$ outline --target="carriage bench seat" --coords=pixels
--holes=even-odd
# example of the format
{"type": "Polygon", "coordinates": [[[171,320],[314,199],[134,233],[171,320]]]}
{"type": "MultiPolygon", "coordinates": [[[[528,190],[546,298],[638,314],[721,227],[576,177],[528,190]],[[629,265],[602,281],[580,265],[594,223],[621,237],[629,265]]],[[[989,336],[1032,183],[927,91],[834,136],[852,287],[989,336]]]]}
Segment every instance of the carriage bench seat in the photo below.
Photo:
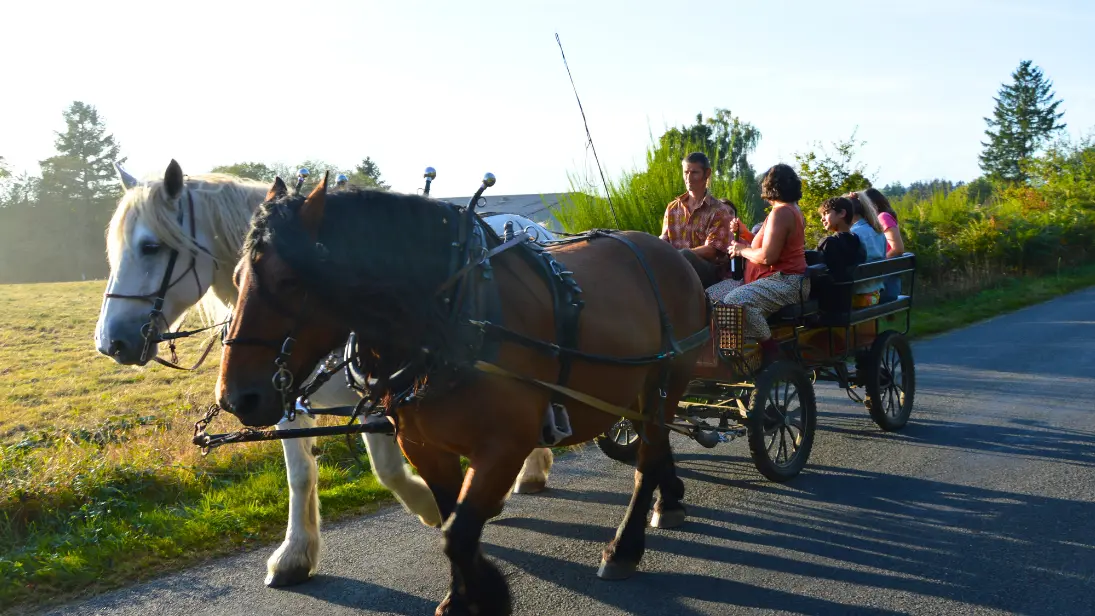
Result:
{"type": "MultiPolygon", "coordinates": [[[[818,314],[819,310],[819,303],[817,299],[812,297],[802,302],[785,306],[767,318],[770,325],[786,325],[801,322],[818,314]]],[[[810,264],[806,269],[805,277],[811,281],[816,281],[829,276],[828,267],[823,263],[810,264]]]]}
{"type": "Polygon", "coordinates": [[[797,303],[786,306],[769,316],[768,321],[771,324],[786,324],[790,322],[796,322],[810,316],[816,315],[819,311],[819,304],[817,299],[809,299],[802,303],[797,303]]]}

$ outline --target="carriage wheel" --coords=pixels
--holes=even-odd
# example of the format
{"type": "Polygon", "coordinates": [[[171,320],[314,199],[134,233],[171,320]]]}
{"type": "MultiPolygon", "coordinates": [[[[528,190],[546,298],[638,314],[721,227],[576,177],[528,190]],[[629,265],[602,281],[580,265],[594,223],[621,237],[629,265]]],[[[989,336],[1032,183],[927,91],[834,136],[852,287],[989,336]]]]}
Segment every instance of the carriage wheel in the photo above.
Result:
{"type": "Polygon", "coordinates": [[[907,422],[910,416],[915,395],[915,370],[911,349],[906,338],[898,332],[892,330],[883,333],[872,345],[864,370],[862,371],[866,395],[865,404],[872,418],[883,431],[893,431],[901,429],[907,422]]]}
{"type": "Polygon", "coordinates": [[[792,479],[803,469],[811,452],[816,424],[817,412],[813,386],[804,368],[790,361],[777,361],[762,372],[756,380],[756,386],[750,398],[747,423],[749,448],[756,466],[760,473],[771,481],[782,482],[792,479]]]}
{"type": "Polygon", "coordinates": [[[599,436],[595,440],[598,446],[607,457],[626,464],[634,465],[637,459],[640,442],[640,438],[631,421],[622,417],[616,424],[605,433],[599,436]]]}

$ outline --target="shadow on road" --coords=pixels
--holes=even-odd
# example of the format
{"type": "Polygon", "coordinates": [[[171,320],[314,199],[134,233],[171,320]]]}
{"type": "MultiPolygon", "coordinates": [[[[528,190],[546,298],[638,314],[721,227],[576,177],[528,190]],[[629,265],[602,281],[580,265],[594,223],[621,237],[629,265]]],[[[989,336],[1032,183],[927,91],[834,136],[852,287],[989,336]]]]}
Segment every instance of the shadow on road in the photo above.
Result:
{"type": "Polygon", "coordinates": [[[914,416],[901,432],[882,433],[865,416],[852,413],[822,413],[819,418],[817,431],[842,434],[854,437],[887,439],[912,447],[957,449],[985,454],[1032,460],[1042,460],[1083,467],[1095,467],[1095,432],[1056,426],[1040,420],[1023,418],[1000,419],[997,424],[971,423],[914,416]]]}
{"type": "Polygon", "coordinates": [[[278,589],[279,591],[304,595],[320,601],[357,609],[362,609],[405,616],[418,616],[422,614],[432,614],[436,606],[436,601],[360,580],[327,574],[318,574],[307,583],[278,589]]]}
{"type": "MultiPolygon", "coordinates": [[[[632,614],[672,614],[676,616],[704,616],[713,612],[690,607],[688,603],[699,602],[738,606],[756,609],[776,609],[792,613],[811,614],[824,614],[831,613],[887,616],[903,612],[877,609],[857,608],[839,603],[761,587],[707,575],[680,573],[639,573],[631,579],[621,582],[588,581],[594,574],[593,568],[550,556],[529,553],[508,547],[484,543],[484,551],[491,557],[510,562],[532,576],[563,587],[632,614]],[[658,587],[658,597],[653,603],[649,593],[635,591],[639,588],[658,587]]],[[[564,525],[563,532],[573,532],[576,525],[564,525]]],[[[603,534],[603,529],[597,528],[597,534],[603,534]]]]}
{"type": "MultiPolygon", "coordinates": [[[[941,481],[817,466],[807,479],[771,488],[778,496],[764,499],[764,508],[744,499],[740,509],[727,511],[692,506],[688,523],[676,531],[647,530],[647,548],[651,550],[743,567],[932,597],[1029,614],[1081,613],[1095,592],[1095,539],[1074,534],[1078,521],[1095,519],[1095,504],[969,487],[941,481]]],[[[653,586],[670,601],[696,600],[805,613],[848,613],[850,607],[728,579],[685,573],[642,572],[620,584],[591,581],[594,564],[584,565],[491,544],[486,552],[520,567],[529,574],[633,613],[649,613],[650,596],[634,589],[653,586]]],[[[509,518],[494,523],[531,532],[601,543],[610,540],[603,526],[525,518],[509,518]]],[[[680,614],[699,613],[679,604],[680,614]]]]}

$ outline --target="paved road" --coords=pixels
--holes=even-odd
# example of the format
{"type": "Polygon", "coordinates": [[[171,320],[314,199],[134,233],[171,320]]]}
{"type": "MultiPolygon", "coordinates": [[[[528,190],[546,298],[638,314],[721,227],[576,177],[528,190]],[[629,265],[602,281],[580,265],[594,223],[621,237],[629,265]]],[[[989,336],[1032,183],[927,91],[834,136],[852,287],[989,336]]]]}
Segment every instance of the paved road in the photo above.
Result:
{"type": "MultiPolygon", "coordinates": [[[[517,613],[541,615],[682,614],[1095,614],[1095,293],[1092,289],[914,345],[919,390],[913,421],[900,434],[881,434],[862,409],[830,384],[819,384],[820,428],[809,467],[786,486],[767,483],[753,469],[742,441],[707,451],[679,438],[677,444],[691,517],[686,525],[673,531],[649,530],[647,553],[639,574],[624,582],[602,582],[594,576],[600,553],[624,513],[631,483],[630,470],[601,456],[594,446],[558,459],[550,490],[539,496],[513,496],[503,516],[487,526],[485,552],[498,563],[511,584],[517,613]]],[[[446,592],[447,566],[440,552],[440,535],[394,507],[368,517],[325,527],[328,549],[318,577],[306,585],[277,591],[261,585],[268,548],[231,557],[51,613],[121,615],[430,614],[446,592]]]]}

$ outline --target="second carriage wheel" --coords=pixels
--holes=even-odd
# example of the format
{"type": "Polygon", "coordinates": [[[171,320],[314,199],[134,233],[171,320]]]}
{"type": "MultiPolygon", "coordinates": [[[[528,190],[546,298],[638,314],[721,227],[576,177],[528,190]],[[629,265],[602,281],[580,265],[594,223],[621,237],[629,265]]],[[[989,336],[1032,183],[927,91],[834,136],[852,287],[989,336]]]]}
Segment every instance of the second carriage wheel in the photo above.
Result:
{"type": "Polygon", "coordinates": [[[875,340],[868,354],[862,360],[856,371],[861,375],[865,389],[865,404],[872,418],[879,427],[886,431],[895,431],[905,426],[911,414],[915,392],[915,368],[911,349],[907,339],[898,332],[890,330],[885,332],[875,340]]]}

